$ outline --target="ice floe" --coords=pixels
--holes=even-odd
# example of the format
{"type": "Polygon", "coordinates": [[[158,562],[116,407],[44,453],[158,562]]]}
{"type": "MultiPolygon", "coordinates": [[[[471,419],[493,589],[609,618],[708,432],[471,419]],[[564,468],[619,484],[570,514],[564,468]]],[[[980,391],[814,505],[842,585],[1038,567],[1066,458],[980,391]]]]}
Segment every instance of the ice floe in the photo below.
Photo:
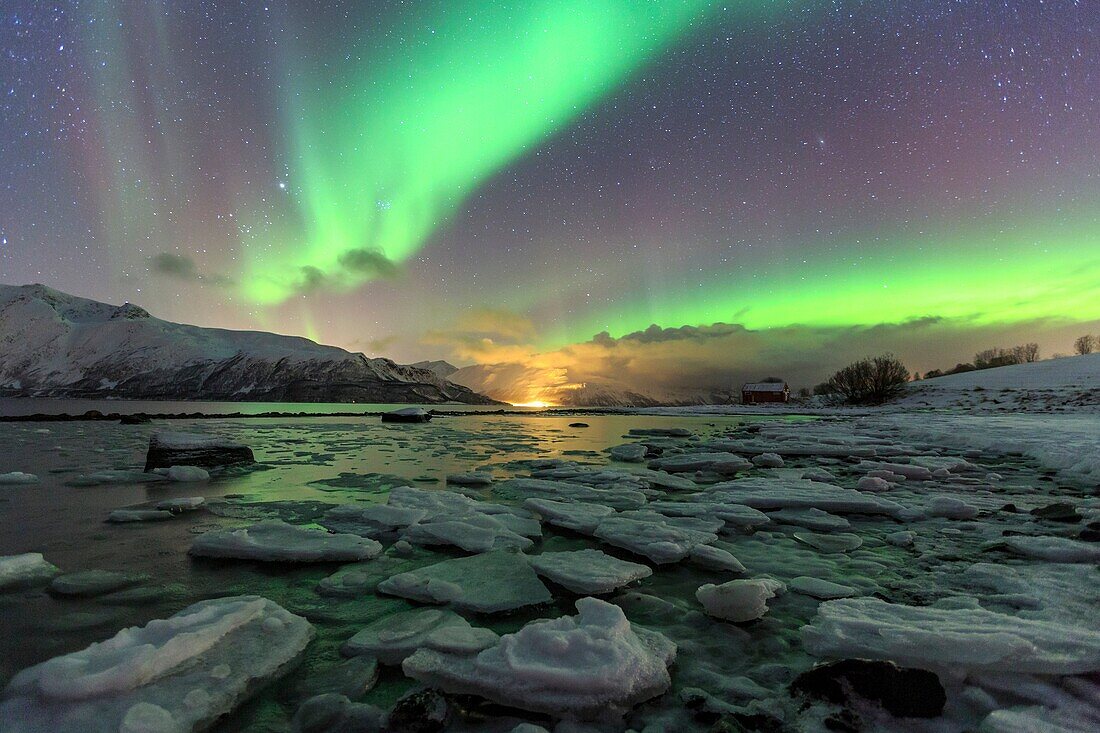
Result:
{"type": "Polygon", "coordinates": [[[422,649],[407,658],[401,667],[408,676],[452,693],[475,694],[501,704],[569,719],[616,719],[637,704],[665,692],[671,684],[668,668],[675,656],[677,646],[661,634],[631,624],[619,607],[590,597],[577,600],[578,616],[530,622],[516,633],[502,636],[497,644],[476,654],[458,654],[422,649]]]}
{"type": "Polygon", "coordinates": [[[734,580],[718,585],[706,584],[697,589],[696,598],[703,606],[707,614],[717,618],[737,623],[750,621],[763,617],[768,611],[767,601],[785,591],[785,585],[775,579],[756,579],[734,580]]]}
{"type": "Polygon", "coordinates": [[[382,546],[377,541],[350,534],[332,534],[322,530],[299,527],[275,520],[258,523],[246,528],[207,531],[194,539],[189,554],[202,557],[239,559],[272,562],[332,562],[366,560],[381,554],[382,546]]]}
{"type": "Polygon", "coordinates": [[[553,597],[531,568],[527,558],[522,553],[500,550],[467,557],[447,560],[426,567],[392,576],[379,584],[377,590],[381,593],[398,596],[430,604],[448,605],[456,610],[480,613],[497,613],[549,602],[553,597]]]}
{"type": "Polygon", "coordinates": [[[166,619],[123,630],[110,639],[23,670],[11,680],[0,703],[0,716],[8,733],[56,733],[60,731],[83,731],[89,733],[173,733],[205,729],[254,692],[261,684],[281,675],[306,647],[313,635],[311,624],[268,600],[253,595],[201,601],[166,619]]]}
{"type": "Polygon", "coordinates": [[[0,556],[0,590],[26,585],[39,581],[44,581],[58,574],[60,570],[54,565],[45,560],[41,553],[25,553],[20,555],[0,556]]]}
{"type": "Polygon", "coordinates": [[[466,620],[452,611],[444,609],[425,608],[399,612],[382,618],[370,624],[351,637],[340,649],[344,655],[369,655],[384,664],[397,665],[417,650],[424,648],[447,653],[472,654],[494,645],[498,639],[498,635],[488,629],[473,626],[466,620]]]}
{"type": "Polygon", "coordinates": [[[652,575],[652,569],[645,565],[621,560],[594,549],[563,552],[547,552],[530,558],[531,566],[538,575],[578,594],[605,594],[638,580],[652,575]]]}
{"type": "Polygon", "coordinates": [[[1045,620],[1027,619],[977,608],[946,609],[895,604],[872,598],[830,600],[819,606],[817,618],[802,630],[803,641],[809,652],[820,656],[842,658],[854,657],[895,661],[899,664],[938,669],[978,670],[1044,674],[1081,674],[1100,670],[1100,630],[1045,620]]]}

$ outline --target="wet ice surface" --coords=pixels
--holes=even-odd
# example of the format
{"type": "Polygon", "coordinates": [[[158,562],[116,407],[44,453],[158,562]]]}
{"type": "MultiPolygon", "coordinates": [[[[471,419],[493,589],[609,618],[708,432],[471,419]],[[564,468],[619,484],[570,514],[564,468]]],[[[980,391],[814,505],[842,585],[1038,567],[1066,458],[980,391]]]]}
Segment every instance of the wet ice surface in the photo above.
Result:
{"type": "MultiPolygon", "coordinates": [[[[44,554],[0,563],[13,582],[0,591],[0,683],[7,684],[19,671],[215,597],[260,595],[312,624],[315,635],[297,666],[218,723],[216,730],[285,731],[308,696],[330,692],[351,696],[352,703],[316,702],[309,709],[388,710],[422,678],[450,695],[450,729],[510,730],[525,721],[552,731],[561,716],[604,717],[601,730],[698,730],[770,719],[792,730],[820,730],[831,715],[885,731],[1003,730],[1039,719],[1095,728],[1098,690],[1088,673],[1100,670],[1097,574],[1095,481],[1074,470],[1056,474],[1029,457],[965,451],[889,416],[825,419],[622,416],[591,415],[586,429],[568,428],[574,417],[479,416],[442,418],[425,425],[382,425],[375,417],[173,421],[169,429],[229,438],[253,448],[258,465],[213,473],[209,481],[181,482],[141,473],[149,436],[165,426],[75,423],[0,424],[0,473],[33,473],[38,480],[0,485],[0,556],[44,554]],[[942,718],[897,720],[872,703],[852,702],[847,709],[790,695],[793,678],[819,661],[845,658],[882,659],[937,672],[948,697],[942,718]],[[259,525],[287,533],[275,521],[301,529],[288,544],[314,554],[322,528],[361,539],[338,539],[349,562],[293,563],[190,557],[196,539],[259,525]],[[622,610],[623,620],[591,604],[589,627],[578,614],[577,600],[592,594],[622,610]],[[117,510],[159,512],[155,521],[105,522],[117,510]],[[605,671],[626,658],[642,671],[607,682],[605,671]],[[373,666],[348,666],[340,651],[384,663],[376,683],[373,666]],[[667,685],[662,675],[671,654],[662,639],[677,646],[667,685]],[[424,652],[403,673],[399,665],[419,648],[424,652]],[[479,695],[511,709],[476,703],[479,695]]],[[[126,693],[183,720],[188,706],[152,693],[126,693]]],[[[236,536],[245,555],[270,561],[265,545],[236,536]]],[[[136,725],[159,714],[143,707],[133,713],[136,725]]]]}

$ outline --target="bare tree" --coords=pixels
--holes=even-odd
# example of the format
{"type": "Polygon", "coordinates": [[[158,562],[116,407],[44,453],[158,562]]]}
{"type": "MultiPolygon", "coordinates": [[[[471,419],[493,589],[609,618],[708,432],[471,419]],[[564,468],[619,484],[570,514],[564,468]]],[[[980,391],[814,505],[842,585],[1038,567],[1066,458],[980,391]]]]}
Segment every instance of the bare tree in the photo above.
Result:
{"type": "Polygon", "coordinates": [[[975,368],[980,369],[984,369],[1009,365],[1019,363],[1019,360],[1013,350],[1008,350],[1001,348],[992,348],[980,352],[975,355],[974,364],[975,368]]]}
{"type": "Polygon", "coordinates": [[[1016,359],[1016,363],[1033,363],[1039,361],[1039,344],[1032,342],[1016,346],[1012,350],[1013,357],[1016,359]]]}
{"type": "Polygon", "coordinates": [[[1081,355],[1092,354],[1096,347],[1096,338],[1091,335],[1087,334],[1079,337],[1074,341],[1074,350],[1076,354],[1081,355]]]}
{"type": "Polygon", "coordinates": [[[899,395],[909,380],[910,373],[903,363],[894,356],[888,354],[879,357],[864,359],[849,365],[835,373],[828,382],[829,391],[842,397],[848,402],[854,404],[881,404],[899,395]]]}

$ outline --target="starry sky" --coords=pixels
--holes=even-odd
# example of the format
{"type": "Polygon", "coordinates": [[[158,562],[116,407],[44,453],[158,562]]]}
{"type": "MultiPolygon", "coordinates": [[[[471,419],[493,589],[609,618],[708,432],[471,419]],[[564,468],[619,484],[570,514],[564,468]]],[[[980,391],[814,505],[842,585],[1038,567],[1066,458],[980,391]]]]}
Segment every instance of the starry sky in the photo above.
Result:
{"type": "Polygon", "coordinates": [[[488,366],[498,380],[513,379],[531,394],[587,382],[706,389],[776,369],[808,383],[851,356],[891,348],[921,371],[966,360],[978,349],[1028,339],[1053,354],[1100,319],[1100,6],[1085,0],[714,1],[710,0],[375,0],[351,2],[144,0],[5,1],[0,11],[0,282],[38,282],[98,300],[137,302],[164,319],[290,333],[405,362],[434,357],[488,366]]]}

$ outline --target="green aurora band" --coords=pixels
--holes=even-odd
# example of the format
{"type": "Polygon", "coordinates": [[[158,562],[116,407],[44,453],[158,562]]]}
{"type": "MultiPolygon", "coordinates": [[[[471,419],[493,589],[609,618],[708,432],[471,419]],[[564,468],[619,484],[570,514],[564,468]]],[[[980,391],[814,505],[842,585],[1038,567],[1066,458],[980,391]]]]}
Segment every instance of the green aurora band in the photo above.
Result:
{"type": "MultiPolygon", "coordinates": [[[[780,262],[755,272],[723,273],[698,287],[638,287],[641,296],[632,303],[617,303],[613,309],[564,323],[541,346],[555,348],[587,339],[604,330],[615,337],[645,329],[652,324],[704,326],[719,322],[740,324],[754,330],[798,325],[825,328],[870,327],[929,318],[943,319],[945,326],[968,327],[1043,321],[1070,323],[1100,320],[1100,216],[1094,206],[1056,207],[1054,212],[1035,205],[1030,216],[1008,221],[957,224],[920,237],[885,229],[877,233],[878,247],[867,247],[857,260],[826,253],[799,254],[806,264],[789,271],[780,262]]],[[[1100,196],[1082,196],[1090,204],[1100,196]]],[[[839,249],[852,253],[851,245],[839,249]]]]}
{"type": "MultiPolygon", "coordinates": [[[[315,285],[344,290],[386,273],[416,253],[428,237],[454,213],[479,184],[570,122],[716,9],[710,0],[527,0],[504,8],[466,0],[448,0],[418,5],[417,17],[395,20],[398,27],[424,29],[418,40],[410,42],[407,33],[382,34],[391,41],[370,40],[349,55],[358,59],[349,72],[326,58],[293,70],[282,121],[289,132],[291,186],[298,196],[297,222],[282,222],[301,239],[268,227],[267,242],[245,249],[244,295],[256,303],[273,305],[315,285]]],[[[734,4],[745,16],[774,4],[762,0],[734,4]]]]}
{"type": "MultiPolygon", "coordinates": [[[[389,273],[416,253],[486,180],[560,130],[717,10],[709,0],[540,0],[487,9],[482,2],[426,2],[393,21],[395,33],[373,34],[340,63],[330,57],[297,61],[288,72],[287,95],[282,111],[293,211],[265,224],[246,210],[238,214],[258,235],[244,248],[241,287],[248,301],[273,305],[314,287],[346,291],[389,273]]],[[[789,271],[776,261],[750,271],[718,272],[698,285],[638,287],[635,299],[560,320],[543,334],[539,345],[549,349],[587,339],[603,330],[616,337],[658,323],[670,325],[736,322],[757,330],[798,324],[814,327],[868,326],[931,317],[972,325],[1042,319],[1084,321],[1100,318],[1100,224],[1090,211],[1046,211],[1033,203],[1031,217],[1014,222],[963,224],[920,237],[885,226],[871,237],[877,248],[836,241],[834,248],[798,248],[806,264],[789,271]],[[858,259],[821,254],[860,250],[858,259]]],[[[758,0],[725,7],[743,18],[777,8],[774,2],[758,0]]]]}

